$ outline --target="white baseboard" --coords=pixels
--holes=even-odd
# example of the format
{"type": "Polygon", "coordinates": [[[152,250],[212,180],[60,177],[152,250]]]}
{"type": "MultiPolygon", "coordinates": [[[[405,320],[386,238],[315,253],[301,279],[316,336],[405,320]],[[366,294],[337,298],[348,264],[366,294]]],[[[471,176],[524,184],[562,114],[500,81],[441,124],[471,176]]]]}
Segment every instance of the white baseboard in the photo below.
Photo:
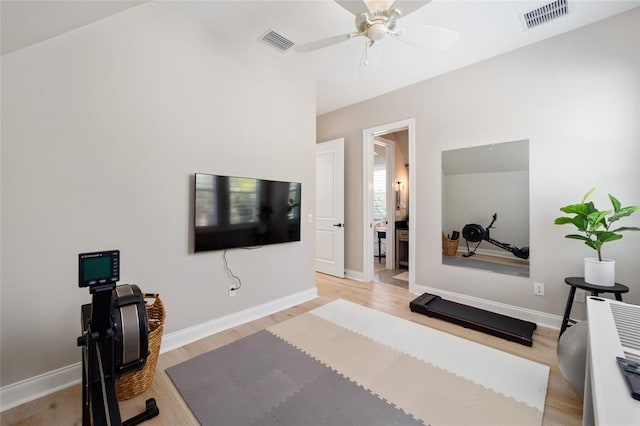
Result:
{"type": "Polygon", "coordinates": [[[479,298],[430,287],[415,284],[411,288],[411,292],[418,294],[428,293],[436,295],[451,301],[461,303],[478,308],[536,323],[538,325],[554,329],[560,329],[562,322],[562,317],[542,312],[479,298]]]}
{"type": "Polygon", "coordinates": [[[8,385],[0,388],[0,412],[39,398],[82,382],[82,363],[76,363],[71,365],[8,385]]]}
{"type": "MultiPolygon", "coordinates": [[[[163,335],[160,353],[166,352],[211,335],[243,324],[317,298],[317,289],[314,288],[254,307],[243,310],[196,326],[163,335]]],[[[0,412],[1,412],[82,382],[82,366],[80,362],[71,365],[8,385],[0,388],[0,412]]]]}
{"type": "Polygon", "coordinates": [[[316,288],[314,288],[254,307],[247,309],[191,327],[181,330],[163,336],[161,345],[160,354],[183,346],[209,336],[220,332],[246,323],[314,299],[318,297],[316,288]]]}
{"type": "Polygon", "coordinates": [[[345,277],[356,281],[364,281],[364,276],[363,272],[359,271],[349,270],[345,270],[345,277]]]}

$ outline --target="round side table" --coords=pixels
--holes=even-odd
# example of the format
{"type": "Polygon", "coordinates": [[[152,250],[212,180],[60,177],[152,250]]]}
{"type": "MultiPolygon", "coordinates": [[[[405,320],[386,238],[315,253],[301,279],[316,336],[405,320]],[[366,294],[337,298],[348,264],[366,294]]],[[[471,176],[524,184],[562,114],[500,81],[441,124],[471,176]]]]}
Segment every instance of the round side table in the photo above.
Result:
{"type": "Polygon", "coordinates": [[[570,290],[559,335],[559,338],[570,324],[575,324],[574,320],[570,319],[570,314],[576,290],[578,288],[589,291],[592,296],[598,296],[602,293],[613,293],[617,301],[622,301],[621,293],[627,293],[630,289],[625,285],[617,283],[613,286],[601,286],[587,283],[584,279],[584,277],[568,277],[563,281],[570,286],[570,290]]]}

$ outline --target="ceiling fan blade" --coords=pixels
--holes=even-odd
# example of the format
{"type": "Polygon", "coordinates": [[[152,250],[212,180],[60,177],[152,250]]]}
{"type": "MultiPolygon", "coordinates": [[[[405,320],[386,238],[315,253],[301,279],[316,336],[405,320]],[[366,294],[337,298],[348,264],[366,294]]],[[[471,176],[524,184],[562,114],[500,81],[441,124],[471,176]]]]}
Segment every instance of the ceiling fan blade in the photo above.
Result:
{"type": "Polygon", "coordinates": [[[359,35],[358,33],[348,33],[340,35],[318,40],[312,42],[297,46],[295,48],[296,52],[305,53],[317,50],[331,46],[351,39],[359,35]]]}
{"type": "Polygon", "coordinates": [[[358,15],[362,13],[368,13],[369,9],[366,0],[335,0],[338,4],[351,13],[355,15],[358,15]]]}
{"type": "Polygon", "coordinates": [[[456,41],[459,37],[458,33],[454,31],[434,26],[426,25],[407,25],[396,35],[392,34],[393,37],[406,43],[419,47],[432,49],[445,50],[450,48],[456,41]]]}
{"type": "Polygon", "coordinates": [[[411,13],[431,2],[431,0],[419,0],[415,1],[407,0],[397,0],[393,3],[392,7],[400,11],[402,17],[406,16],[411,13]]]}

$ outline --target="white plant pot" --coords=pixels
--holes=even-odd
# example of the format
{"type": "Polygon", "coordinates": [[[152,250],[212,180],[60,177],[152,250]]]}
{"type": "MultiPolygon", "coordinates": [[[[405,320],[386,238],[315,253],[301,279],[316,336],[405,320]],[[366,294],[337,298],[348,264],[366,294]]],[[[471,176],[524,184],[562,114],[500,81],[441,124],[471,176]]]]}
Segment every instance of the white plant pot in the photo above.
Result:
{"type": "Polygon", "coordinates": [[[584,260],[584,275],[586,283],[602,286],[607,286],[611,287],[615,285],[615,260],[605,259],[600,261],[595,257],[586,257],[584,260]]]}

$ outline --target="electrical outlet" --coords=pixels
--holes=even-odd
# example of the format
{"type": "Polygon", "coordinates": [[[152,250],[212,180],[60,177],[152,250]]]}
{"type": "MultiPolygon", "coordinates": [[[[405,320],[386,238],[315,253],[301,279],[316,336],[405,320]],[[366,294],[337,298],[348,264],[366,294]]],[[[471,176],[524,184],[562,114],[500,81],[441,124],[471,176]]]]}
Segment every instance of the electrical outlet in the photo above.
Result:
{"type": "Polygon", "coordinates": [[[586,292],[583,290],[578,289],[575,294],[574,299],[574,301],[581,303],[585,303],[586,296],[586,292]]]}
{"type": "Polygon", "coordinates": [[[534,284],[534,293],[535,295],[544,296],[544,283],[541,283],[537,282],[535,283],[534,284]]]}
{"type": "Polygon", "coordinates": [[[229,297],[234,297],[236,294],[236,289],[234,285],[229,285],[228,289],[229,291],[229,297]]]}

